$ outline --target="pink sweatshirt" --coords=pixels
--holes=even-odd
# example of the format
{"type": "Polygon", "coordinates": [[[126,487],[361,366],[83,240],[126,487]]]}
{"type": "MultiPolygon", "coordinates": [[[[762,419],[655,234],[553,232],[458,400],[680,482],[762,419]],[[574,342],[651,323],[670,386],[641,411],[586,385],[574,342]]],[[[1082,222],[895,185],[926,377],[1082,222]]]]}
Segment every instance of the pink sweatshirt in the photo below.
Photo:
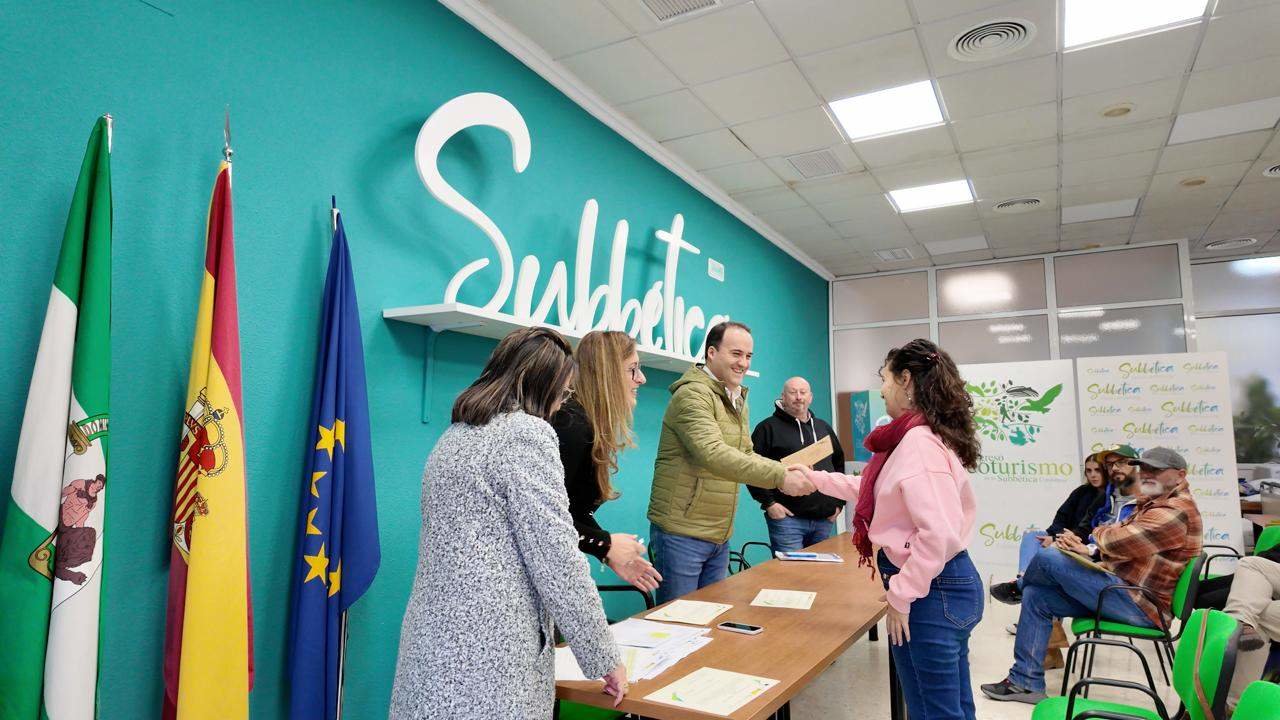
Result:
{"type": "MultiPolygon", "coordinates": [[[[976,501],[967,472],[954,452],[947,448],[928,426],[918,426],[908,431],[881,470],[876,486],[876,506],[869,533],[872,543],[883,548],[889,560],[901,570],[890,581],[887,596],[889,604],[901,613],[909,613],[912,601],[928,594],[932,580],[940,573],[947,562],[967,547],[975,521],[976,501]]],[[[809,470],[806,474],[820,492],[856,504],[862,477],[840,473],[809,470]]]]}

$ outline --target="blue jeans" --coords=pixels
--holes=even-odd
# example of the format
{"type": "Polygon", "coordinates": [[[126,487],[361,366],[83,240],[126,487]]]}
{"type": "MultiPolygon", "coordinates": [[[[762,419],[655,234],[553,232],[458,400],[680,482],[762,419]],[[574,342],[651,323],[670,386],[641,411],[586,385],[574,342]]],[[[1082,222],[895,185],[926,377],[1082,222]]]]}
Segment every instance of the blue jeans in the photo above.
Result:
{"type": "Polygon", "coordinates": [[[769,535],[771,549],[775,552],[784,551],[796,551],[830,538],[834,524],[825,519],[809,519],[790,516],[777,520],[766,517],[766,522],[769,535]]]}
{"type": "Polygon", "coordinates": [[[1020,577],[1026,570],[1032,560],[1042,547],[1039,538],[1046,537],[1047,533],[1043,531],[1029,531],[1024,533],[1020,545],[1018,571],[1020,577]]]}
{"type": "MultiPolygon", "coordinates": [[[[908,622],[911,640],[901,645],[889,645],[911,720],[975,720],[975,709],[970,678],[969,655],[969,640],[971,632],[983,615],[983,586],[977,571],[966,551],[962,551],[948,562],[931,583],[929,593],[911,604],[908,622]]],[[[881,550],[878,556],[878,565],[887,591],[891,577],[899,571],[881,550]]]]}
{"type": "MultiPolygon", "coordinates": [[[[1070,617],[1093,617],[1103,588],[1115,584],[1128,584],[1116,575],[1085,567],[1054,547],[1040,549],[1019,581],[1022,588],[1021,608],[1014,648],[1014,662],[1008,678],[1017,685],[1035,691],[1043,691],[1045,687],[1043,663],[1054,619],[1070,617]]],[[[1110,591],[1104,597],[1101,613],[1105,619],[1143,627],[1155,627],[1153,623],[1125,591],[1110,591]]]]}
{"type": "Polygon", "coordinates": [[[668,533],[651,523],[651,546],[654,552],[655,566],[663,579],[656,592],[656,599],[659,604],[675,599],[725,578],[728,573],[728,543],[717,544],[682,535],[668,533]]]}

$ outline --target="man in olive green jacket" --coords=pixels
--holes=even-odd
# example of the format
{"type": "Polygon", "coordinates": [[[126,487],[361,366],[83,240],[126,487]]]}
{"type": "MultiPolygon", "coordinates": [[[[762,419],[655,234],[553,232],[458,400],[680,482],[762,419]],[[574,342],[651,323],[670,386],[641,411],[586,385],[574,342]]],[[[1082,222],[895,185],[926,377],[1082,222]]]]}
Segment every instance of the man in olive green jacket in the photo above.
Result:
{"type": "Polygon", "coordinates": [[[727,575],[728,549],[740,482],[769,489],[788,487],[796,494],[813,488],[800,472],[787,470],[782,463],[754,454],[745,387],[741,385],[750,364],[754,346],[749,328],[741,323],[725,322],[712,327],[706,338],[706,365],[695,365],[670,387],[672,397],[663,419],[648,515],[657,570],[664,580],[657,590],[657,600],[663,603],[720,580],[727,575]]]}

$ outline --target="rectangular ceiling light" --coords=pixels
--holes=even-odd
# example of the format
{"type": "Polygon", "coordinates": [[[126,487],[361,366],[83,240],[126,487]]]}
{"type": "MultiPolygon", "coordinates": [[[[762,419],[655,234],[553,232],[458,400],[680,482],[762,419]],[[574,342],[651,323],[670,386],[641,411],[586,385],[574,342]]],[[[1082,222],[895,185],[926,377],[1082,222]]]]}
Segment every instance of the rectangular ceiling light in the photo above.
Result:
{"type": "Polygon", "coordinates": [[[1170,145],[1275,127],[1280,117],[1280,97],[1273,97],[1222,107],[1178,115],[1169,140],[1170,145]]]}
{"type": "Polygon", "coordinates": [[[1135,214],[1139,198],[1111,201],[1064,207],[1062,211],[1062,223],[1066,224],[1116,218],[1128,217],[1135,214]]]}
{"type": "Polygon", "coordinates": [[[1206,0],[1108,0],[1065,0],[1064,49],[1070,49],[1103,41],[1127,37],[1158,29],[1169,29],[1200,18],[1206,9],[1206,0]]]}
{"type": "Polygon", "coordinates": [[[931,255],[947,254],[988,249],[988,244],[984,235],[975,236],[944,240],[925,242],[924,245],[931,255]]]}
{"type": "Polygon", "coordinates": [[[939,103],[931,81],[926,80],[911,84],[842,99],[831,103],[830,107],[849,138],[853,141],[894,134],[940,125],[943,121],[939,103]]]}
{"type": "Polygon", "coordinates": [[[888,191],[888,198],[900,214],[973,202],[974,198],[968,181],[964,179],[953,181],[888,191]]]}

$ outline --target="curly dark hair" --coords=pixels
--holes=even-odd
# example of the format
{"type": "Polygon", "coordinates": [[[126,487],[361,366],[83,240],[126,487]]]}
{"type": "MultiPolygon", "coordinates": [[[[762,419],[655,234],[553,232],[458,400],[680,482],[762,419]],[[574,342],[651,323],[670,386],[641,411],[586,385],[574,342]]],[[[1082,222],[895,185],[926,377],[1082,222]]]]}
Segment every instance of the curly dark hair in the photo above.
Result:
{"type": "Polygon", "coordinates": [[[928,339],[915,339],[900,347],[891,349],[886,356],[885,365],[896,376],[900,376],[905,370],[909,370],[915,386],[913,401],[930,427],[959,458],[965,468],[972,471],[976,468],[981,448],[973,418],[972,400],[953,360],[946,352],[928,339]]]}

